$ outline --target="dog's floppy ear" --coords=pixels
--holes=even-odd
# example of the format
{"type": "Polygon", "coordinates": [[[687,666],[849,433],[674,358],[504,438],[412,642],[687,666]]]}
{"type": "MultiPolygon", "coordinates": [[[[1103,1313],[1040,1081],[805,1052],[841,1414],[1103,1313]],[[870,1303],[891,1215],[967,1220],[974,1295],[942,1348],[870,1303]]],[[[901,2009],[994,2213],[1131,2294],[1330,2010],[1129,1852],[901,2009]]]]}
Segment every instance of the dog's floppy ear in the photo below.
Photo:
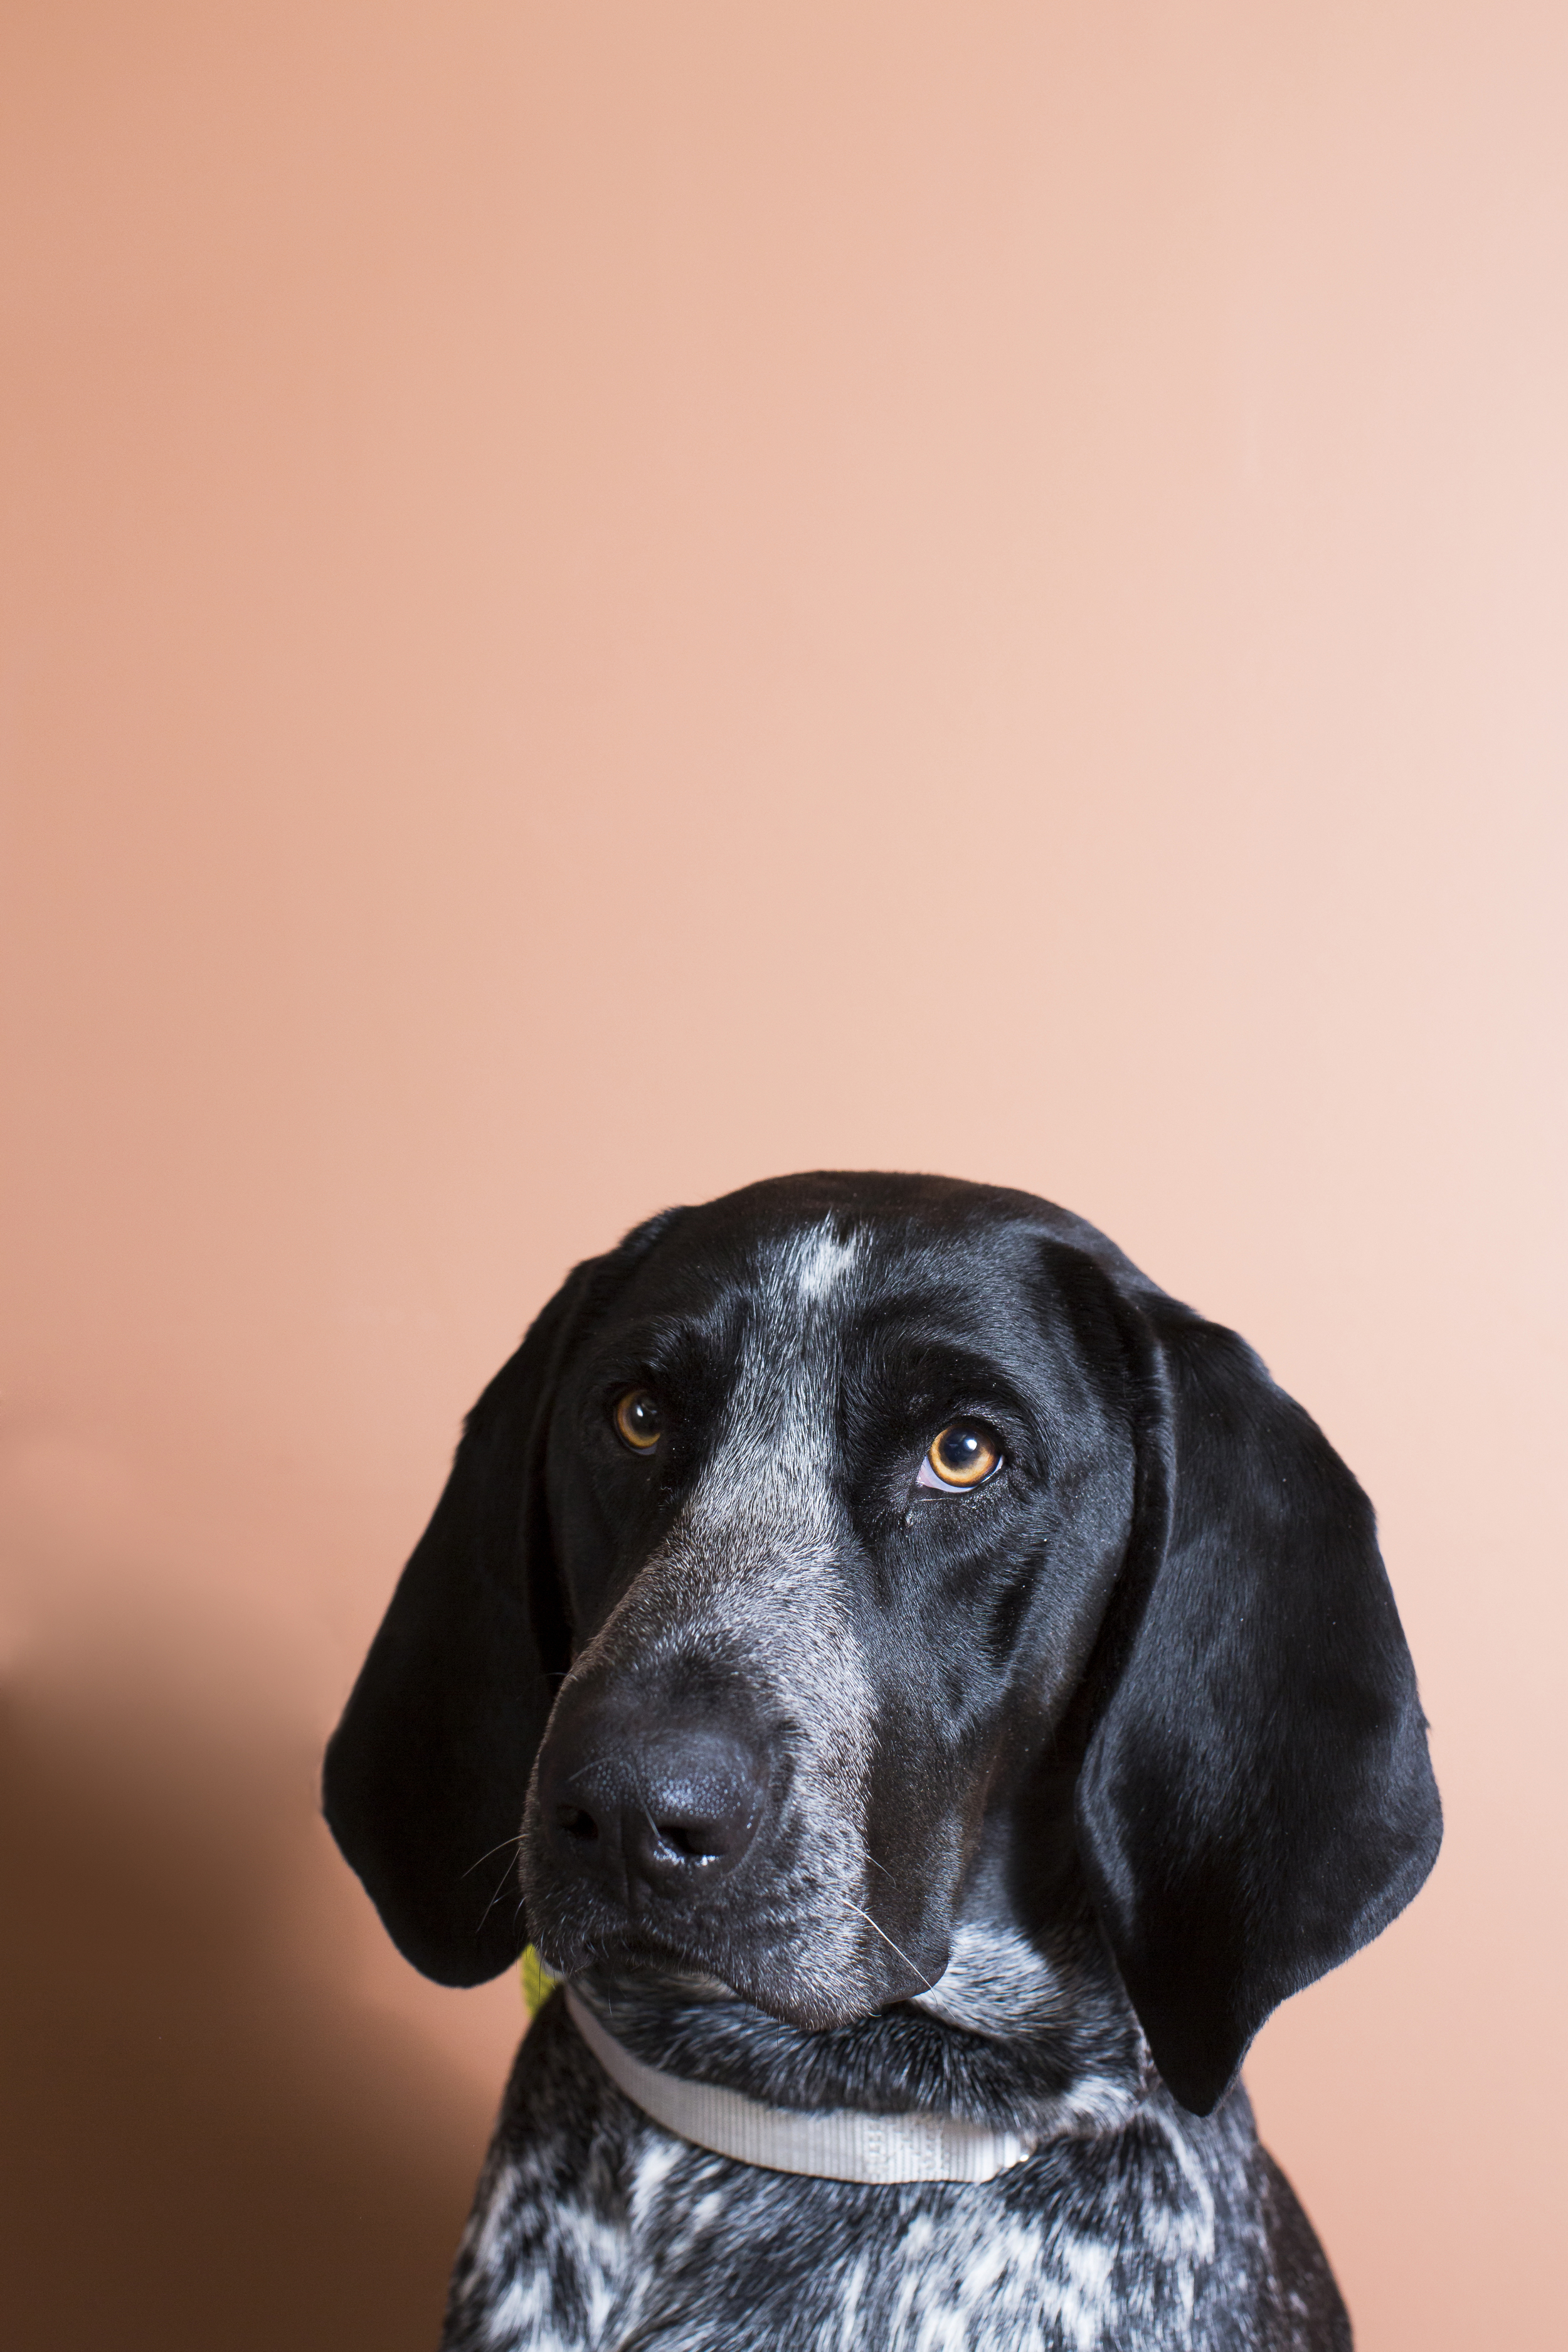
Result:
{"type": "Polygon", "coordinates": [[[1078,1783],[1078,1835],[1101,1920],[1162,2074],[1181,2104],[1201,2115],[1213,2109],[1269,2011],[1370,1941],[1417,1892],[1436,1855],[1442,1827],[1413,1666],[1380,1556],[1370,1502],[1313,1423],[1275,1383],[1246,1343],[1154,1291],[1118,1286],[1124,1335],[1133,1358],[1140,1488],[1126,1571],[1101,1642],[1101,1702],[1078,1783]]]}
{"type": "Polygon", "coordinates": [[[556,1380],[582,1324],[679,1211],[637,1230],[616,1254],[578,1265],[470,1412],[444,1493],[399,1581],[324,1759],[322,1808],[342,1852],[361,1878],[398,1948],[421,1972],[447,1985],[477,1985],[512,1964],[527,1939],[515,1889],[517,1844],[529,1779],[559,1680],[570,1664],[543,1487],[543,1448],[556,1380]]]}

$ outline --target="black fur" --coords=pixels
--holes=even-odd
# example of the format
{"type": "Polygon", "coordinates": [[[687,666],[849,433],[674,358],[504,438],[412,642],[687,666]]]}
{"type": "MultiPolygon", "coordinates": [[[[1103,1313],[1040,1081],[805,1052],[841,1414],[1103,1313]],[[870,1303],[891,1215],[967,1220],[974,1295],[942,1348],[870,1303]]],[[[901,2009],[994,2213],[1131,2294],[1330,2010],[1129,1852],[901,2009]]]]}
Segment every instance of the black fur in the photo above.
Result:
{"type": "Polygon", "coordinates": [[[1373,1937],[1417,1889],[1436,1855],[1440,1822],[1411,1666],[1362,1490],[1242,1341],[1159,1292],[1092,1227],[1028,1196],[926,1178],[821,1176],[780,1181],[656,1221],[574,1274],[473,1412],[437,1516],[408,1565],[327,1757],[327,1815],[402,1949],[427,1974],[458,1984],[494,1975],[531,1937],[642,2057],[777,2104],[952,2111],[1037,2135],[1037,2157],[984,2189],[870,2189],[756,2172],[671,2143],[606,2084],[557,2005],[525,2047],[455,2284],[450,2346],[836,2344],[849,2296],[867,2345],[1337,2347],[1349,2334],[1310,2229],[1252,2134],[1235,2071],[1268,2010],[1373,1937]],[[756,1760],[763,1818],[734,1865],[671,1883],[584,1873],[553,1821],[552,1760],[618,1739],[636,1766],[650,1727],[700,1725],[756,1760]],[[666,2235],[679,2227],[669,2181],[709,2193],[706,2260],[739,2264],[734,2308],[668,2261],[637,2206],[641,2180],[666,2235]],[[931,1492],[915,1475],[935,1431],[960,1415],[989,1425],[1004,1466],[972,1493],[931,1492]],[[646,1460],[614,1436],[609,1407],[634,1382],[658,1392],[666,1433],[646,1460]],[[806,2278],[754,2252],[762,2210],[816,2251],[806,2278]],[[900,2233],[918,2212],[924,2268],[911,2291],[900,2233]],[[1011,2284],[964,2300],[993,2257],[1011,2284]],[[1167,2226],[1167,2173],[1189,2202],[1167,2226]]]}

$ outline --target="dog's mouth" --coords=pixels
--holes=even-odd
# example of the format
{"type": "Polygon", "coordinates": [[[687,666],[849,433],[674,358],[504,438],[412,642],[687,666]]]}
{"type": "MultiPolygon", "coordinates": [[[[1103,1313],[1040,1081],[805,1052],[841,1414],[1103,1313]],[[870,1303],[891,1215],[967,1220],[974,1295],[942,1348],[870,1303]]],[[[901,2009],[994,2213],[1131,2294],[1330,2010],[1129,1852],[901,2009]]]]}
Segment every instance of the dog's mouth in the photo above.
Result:
{"type": "Polygon", "coordinates": [[[879,2011],[917,1997],[934,1980],[889,1953],[890,1968],[882,1968],[877,1949],[834,1956],[837,1965],[820,1950],[824,1938],[805,1923],[769,1930],[765,1940],[696,1934],[664,1935],[630,1923],[586,1935],[542,1926],[534,1938],[540,1959],[551,1975],[569,1979],[585,1975],[636,1980],[641,1989],[660,1991],[681,2002],[742,2001],[799,2031],[821,2033],[861,2022],[879,2011]]]}
{"type": "Polygon", "coordinates": [[[719,1967],[720,1939],[662,1932],[636,1921],[616,1924],[598,1923],[590,1928],[558,1918],[541,1918],[533,1935],[534,1947],[545,1969],[559,1979],[570,1979],[593,1970],[689,1985],[694,1989],[706,1982],[733,1991],[719,1967]]]}
{"type": "Polygon", "coordinates": [[[685,1955],[650,1950],[601,1957],[571,1974],[587,1978],[605,1989],[636,1988],[639,1992],[664,1995],[679,2003],[710,2003],[744,2001],[748,1997],[729,1981],[685,1955]]]}

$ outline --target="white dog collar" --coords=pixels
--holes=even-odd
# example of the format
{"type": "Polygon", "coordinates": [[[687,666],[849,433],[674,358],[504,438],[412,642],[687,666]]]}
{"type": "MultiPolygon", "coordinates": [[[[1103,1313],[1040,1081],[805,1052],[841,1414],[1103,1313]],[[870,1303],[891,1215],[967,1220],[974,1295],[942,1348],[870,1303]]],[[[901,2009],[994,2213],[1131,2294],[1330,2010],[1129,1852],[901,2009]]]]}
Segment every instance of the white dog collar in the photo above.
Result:
{"type": "Polygon", "coordinates": [[[923,2181],[983,2183],[1022,2161],[1031,2153],[1031,2143],[1014,2132],[998,2131],[955,2118],[919,2113],[879,2115],[849,2110],[798,2111],[771,2107],[727,2088],[688,2081],[648,2065],[624,2048],[568,1984],[565,2000],[578,2032],[612,2082],[657,2125],[704,2149],[762,2168],[850,2182],[883,2185],[923,2181]]]}

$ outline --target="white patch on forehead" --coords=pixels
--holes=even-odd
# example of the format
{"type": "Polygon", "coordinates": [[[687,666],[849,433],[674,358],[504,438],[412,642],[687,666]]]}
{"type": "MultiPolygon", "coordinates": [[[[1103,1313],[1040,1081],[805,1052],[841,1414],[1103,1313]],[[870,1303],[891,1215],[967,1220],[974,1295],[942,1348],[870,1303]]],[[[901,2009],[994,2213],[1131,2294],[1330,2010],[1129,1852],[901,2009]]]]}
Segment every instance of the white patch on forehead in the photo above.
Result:
{"type": "Polygon", "coordinates": [[[856,1262],[859,1250],[859,1238],[854,1232],[841,1238],[835,1231],[830,1220],[810,1233],[795,1237],[789,1247],[796,1292],[803,1304],[822,1299],[845,1278],[856,1262]]]}
{"type": "Polygon", "coordinates": [[[836,1465],[836,1417],[843,1369],[840,1347],[842,1294],[861,1251],[858,1235],[840,1236],[830,1219],[761,1247],[756,1257],[753,1308],[710,1461],[689,1507],[694,1524],[721,1518],[790,1528],[791,1549],[803,1555],[831,1551],[836,1531],[828,1496],[836,1465]]]}

